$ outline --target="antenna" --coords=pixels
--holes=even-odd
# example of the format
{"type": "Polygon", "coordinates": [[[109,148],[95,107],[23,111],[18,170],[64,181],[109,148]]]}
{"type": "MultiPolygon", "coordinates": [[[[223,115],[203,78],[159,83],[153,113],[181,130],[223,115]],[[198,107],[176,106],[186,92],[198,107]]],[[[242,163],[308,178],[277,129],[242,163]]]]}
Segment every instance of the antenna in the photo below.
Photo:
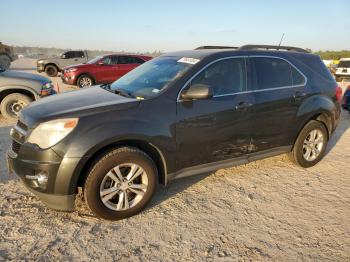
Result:
{"type": "Polygon", "coordinates": [[[285,34],[286,33],[283,33],[278,46],[280,47],[285,34]]]}

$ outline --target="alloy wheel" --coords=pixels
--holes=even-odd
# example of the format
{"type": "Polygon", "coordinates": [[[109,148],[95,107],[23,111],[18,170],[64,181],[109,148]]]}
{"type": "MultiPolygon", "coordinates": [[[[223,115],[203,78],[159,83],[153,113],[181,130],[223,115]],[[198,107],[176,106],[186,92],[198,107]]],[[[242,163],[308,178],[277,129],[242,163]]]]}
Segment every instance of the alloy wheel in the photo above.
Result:
{"type": "Polygon", "coordinates": [[[308,135],[304,141],[303,146],[303,156],[305,160],[309,161],[313,161],[317,158],[318,158],[322,151],[324,144],[324,138],[323,133],[320,131],[322,130],[314,129],[308,135]]]}
{"type": "Polygon", "coordinates": [[[84,77],[79,80],[79,84],[81,87],[90,86],[92,85],[92,81],[91,79],[87,77],[84,77]]]}
{"type": "Polygon", "coordinates": [[[148,177],[146,173],[142,167],[136,164],[132,163],[125,163],[117,166],[112,169],[106,174],[101,183],[100,188],[100,198],[103,204],[108,208],[112,210],[117,211],[127,210],[137,205],[142,199],[148,187],[148,177]]]}

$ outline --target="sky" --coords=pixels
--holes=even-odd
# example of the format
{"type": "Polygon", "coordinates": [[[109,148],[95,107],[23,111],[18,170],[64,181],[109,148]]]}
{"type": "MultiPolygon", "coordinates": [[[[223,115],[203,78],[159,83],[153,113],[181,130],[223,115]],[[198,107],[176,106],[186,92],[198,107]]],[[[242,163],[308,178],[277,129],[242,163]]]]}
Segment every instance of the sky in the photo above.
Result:
{"type": "Polygon", "coordinates": [[[30,46],[117,51],[142,52],[158,50],[163,52],[190,49],[203,45],[218,45],[239,46],[245,44],[278,44],[283,33],[285,34],[282,44],[308,48],[314,51],[323,50],[339,50],[350,49],[350,0],[295,0],[291,1],[263,0],[152,0],[60,0],[56,1],[38,0],[0,0],[0,41],[7,44],[19,46],[30,46]]]}

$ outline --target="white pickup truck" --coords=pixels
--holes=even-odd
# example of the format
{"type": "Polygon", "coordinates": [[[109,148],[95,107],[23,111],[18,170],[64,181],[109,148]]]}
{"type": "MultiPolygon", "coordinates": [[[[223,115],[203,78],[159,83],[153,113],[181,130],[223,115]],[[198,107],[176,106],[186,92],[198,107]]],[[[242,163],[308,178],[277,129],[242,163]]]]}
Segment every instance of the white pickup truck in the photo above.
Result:
{"type": "Polygon", "coordinates": [[[336,70],[335,74],[336,78],[337,81],[341,81],[342,79],[346,79],[346,78],[350,79],[350,58],[341,58],[336,70]]]}
{"type": "Polygon", "coordinates": [[[89,60],[88,53],[85,51],[67,51],[63,53],[56,57],[50,58],[46,58],[37,60],[37,70],[40,74],[40,72],[45,72],[48,76],[53,77],[57,76],[58,72],[60,72],[64,67],[73,65],[80,64],[87,62],[89,60]]]}

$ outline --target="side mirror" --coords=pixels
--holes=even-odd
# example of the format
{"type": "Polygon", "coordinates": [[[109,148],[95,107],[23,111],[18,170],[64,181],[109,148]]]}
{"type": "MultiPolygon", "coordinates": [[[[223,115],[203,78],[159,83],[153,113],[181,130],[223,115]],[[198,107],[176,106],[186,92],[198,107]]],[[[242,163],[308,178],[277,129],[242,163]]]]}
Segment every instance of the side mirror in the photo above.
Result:
{"type": "Polygon", "coordinates": [[[186,101],[193,100],[202,100],[209,99],[213,97],[213,89],[209,85],[199,84],[195,84],[181,94],[181,98],[186,101]]]}

